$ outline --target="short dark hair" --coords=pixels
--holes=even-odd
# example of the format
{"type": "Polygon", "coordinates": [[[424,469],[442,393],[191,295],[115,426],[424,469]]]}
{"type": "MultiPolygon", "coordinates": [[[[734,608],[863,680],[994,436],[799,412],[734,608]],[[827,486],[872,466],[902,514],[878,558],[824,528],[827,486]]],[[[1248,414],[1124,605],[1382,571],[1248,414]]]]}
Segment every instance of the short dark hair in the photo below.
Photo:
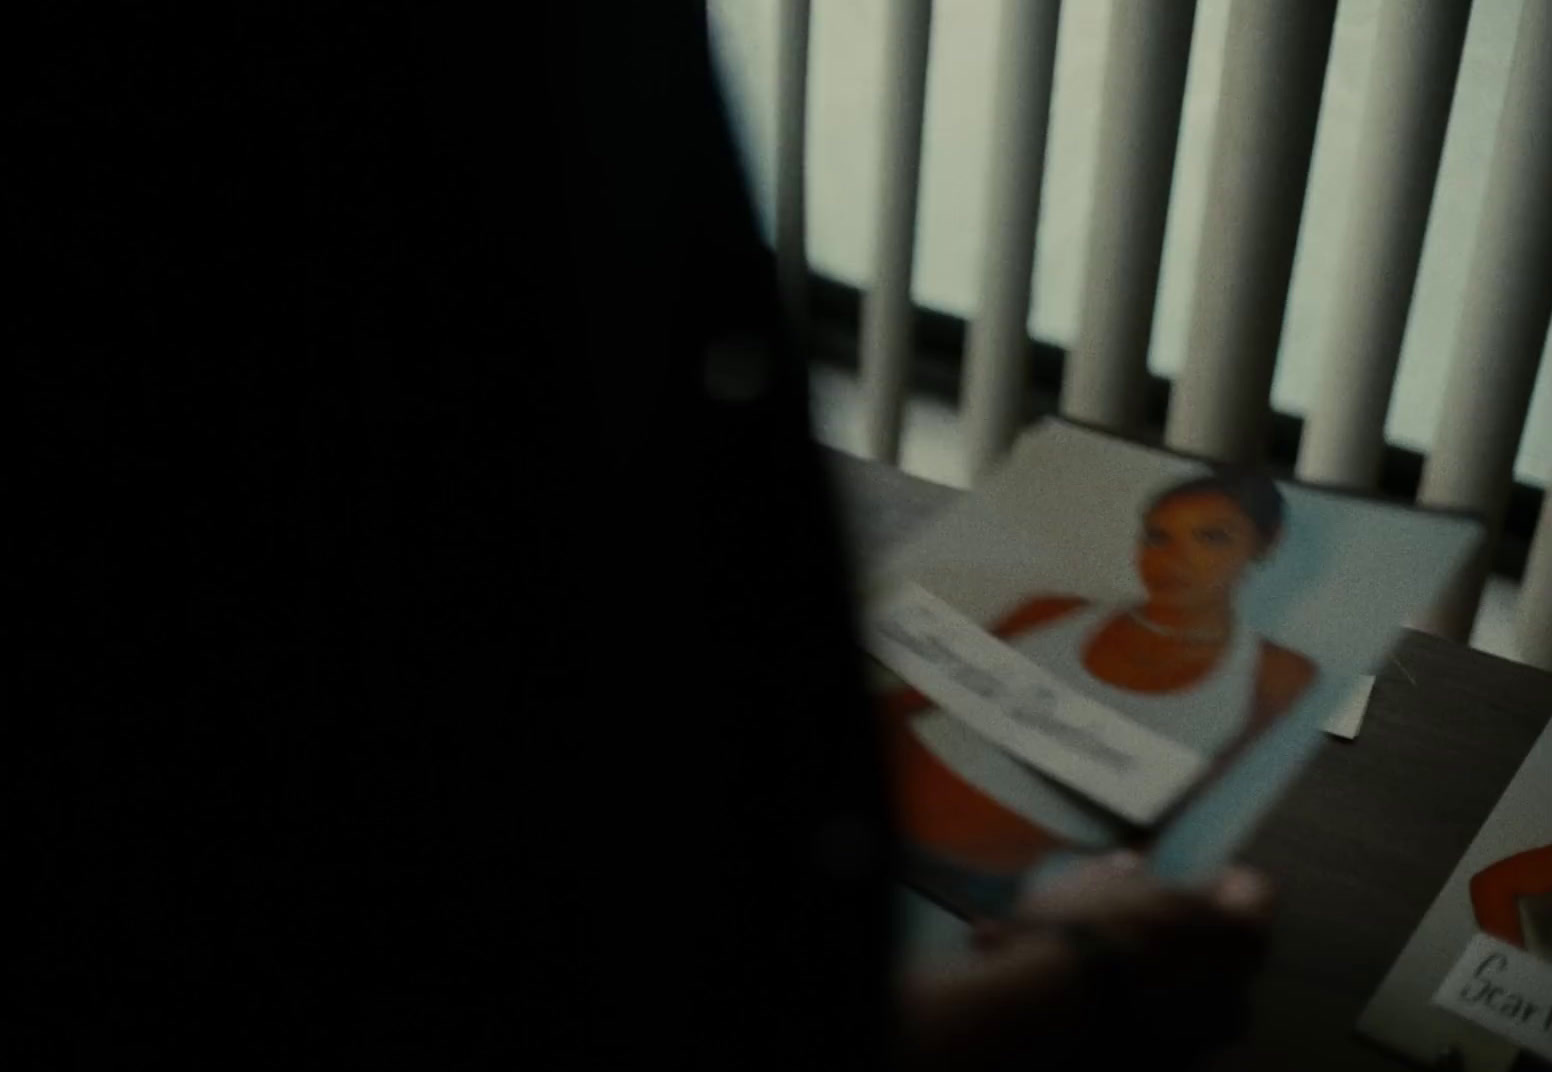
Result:
{"type": "Polygon", "coordinates": [[[1285,513],[1284,498],[1273,480],[1257,472],[1226,469],[1217,469],[1207,475],[1190,479],[1163,489],[1149,504],[1145,513],[1150,513],[1165,502],[1190,495],[1215,494],[1229,499],[1254,525],[1264,545],[1272,544],[1281,532],[1285,513]]]}

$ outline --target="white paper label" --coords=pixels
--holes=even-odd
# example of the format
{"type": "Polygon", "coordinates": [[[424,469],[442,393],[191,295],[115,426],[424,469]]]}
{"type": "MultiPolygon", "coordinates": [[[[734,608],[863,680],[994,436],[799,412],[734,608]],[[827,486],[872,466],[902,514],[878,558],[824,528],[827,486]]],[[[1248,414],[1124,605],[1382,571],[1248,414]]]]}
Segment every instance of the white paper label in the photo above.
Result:
{"type": "Polygon", "coordinates": [[[1475,935],[1432,999],[1434,1003],[1544,1058],[1552,1059],[1552,965],[1500,940],[1484,934],[1475,935]]]}
{"type": "Polygon", "coordinates": [[[1326,732],[1348,740],[1356,738],[1365,715],[1372,688],[1376,679],[1373,675],[1361,675],[1352,690],[1337,709],[1327,716],[1324,726],[1326,732]]]}
{"type": "Polygon", "coordinates": [[[1056,780],[1138,824],[1152,823],[1201,775],[1207,765],[1205,758],[1070,688],[922,588],[906,582],[869,606],[864,621],[864,642],[870,652],[934,702],[993,742],[1056,780]]]}

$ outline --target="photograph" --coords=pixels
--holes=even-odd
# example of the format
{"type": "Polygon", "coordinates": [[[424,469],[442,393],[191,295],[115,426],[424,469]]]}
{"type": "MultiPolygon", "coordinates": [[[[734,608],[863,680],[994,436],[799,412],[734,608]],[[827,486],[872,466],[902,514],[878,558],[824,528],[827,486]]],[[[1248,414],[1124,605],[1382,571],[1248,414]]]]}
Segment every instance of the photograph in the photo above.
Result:
{"type": "MultiPolygon", "coordinates": [[[[1548,807],[1552,773],[1552,730],[1543,731],[1373,995],[1357,1024],[1362,1035],[1404,1055],[1427,1061],[1447,1052],[1457,1054],[1462,1072],[1529,1072],[1552,1069],[1552,970],[1552,807],[1548,807]],[[1481,969],[1491,957],[1494,983],[1512,971],[1521,985],[1502,989],[1523,993],[1543,1014],[1508,1025],[1472,999],[1484,996],[1476,980],[1489,978],[1481,969]],[[1450,981],[1464,972],[1468,985],[1452,986],[1450,981]],[[1488,957],[1473,955],[1487,943],[1488,957]]],[[[1494,1002],[1500,1012],[1508,1009],[1507,1001],[1494,1002]]]]}
{"type": "Polygon", "coordinates": [[[1028,433],[1005,466],[907,546],[872,581],[875,600],[905,584],[920,587],[1000,641],[1040,673],[1058,697],[1101,709],[1201,758],[1201,772],[1157,824],[1125,819],[1071,779],[1052,778],[1035,753],[1009,750],[902,678],[881,675],[878,690],[890,749],[898,822],[908,841],[912,875],[931,894],[961,910],[996,914],[1041,874],[1087,854],[1122,846],[1164,850],[1182,871],[1221,857],[1276,794],[1319,735],[1321,720],[1384,655],[1408,618],[1422,611],[1477,536],[1474,522],[1280,482],[1258,471],[1210,465],[1053,420],[1028,433]],[[1234,776],[1245,762],[1260,774],[1234,776]]]}

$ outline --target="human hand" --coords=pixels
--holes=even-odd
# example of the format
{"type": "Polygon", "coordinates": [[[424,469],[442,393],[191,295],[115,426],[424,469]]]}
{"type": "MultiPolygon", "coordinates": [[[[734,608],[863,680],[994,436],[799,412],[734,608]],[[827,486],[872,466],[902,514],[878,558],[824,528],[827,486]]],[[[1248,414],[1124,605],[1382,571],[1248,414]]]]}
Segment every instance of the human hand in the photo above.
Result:
{"type": "Polygon", "coordinates": [[[976,925],[976,958],[967,964],[913,977],[905,984],[905,1063],[917,1067],[994,1068],[1035,1065],[1060,1059],[1135,1058],[1154,1068],[1182,1067],[1235,1035],[1244,1027],[1248,984],[1261,959],[1273,900],[1269,882],[1254,872],[1233,868],[1208,885],[1194,889],[1165,886],[1144,871],[1139,857],[1122,853],[1094,861],[1024,900],[1009,919],[976,925]]]}

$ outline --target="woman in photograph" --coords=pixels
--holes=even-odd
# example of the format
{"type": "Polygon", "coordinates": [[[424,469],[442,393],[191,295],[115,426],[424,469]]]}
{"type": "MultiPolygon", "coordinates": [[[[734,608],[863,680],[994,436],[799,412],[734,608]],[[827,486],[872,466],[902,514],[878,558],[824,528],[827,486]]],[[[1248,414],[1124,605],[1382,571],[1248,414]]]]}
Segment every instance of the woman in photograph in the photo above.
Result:
{"type": "MultiPolygon", "coordinates": [[[[993,627],[994,633],[1059,679],[1144,726],[1213,760],[1213,773],[1227,765],[1242,747],[1292,708],[1317,675],[1308,657],[1251,633],[1237,610],[1237,597],[1251,567],[1274,553],[1283,533],[1284,503],[1274,481],[1254,474],[1216,473],[1174,484],[1158,493],[1143,511],[1135,566],[1145,594],[1139,601],[1116,606],[1069,594],[1041,594],[1019,604],[993,627]]],[[[943,866],[994,876],[1016,876],[1055,849],[1096,850],[1128,840],[1127,829],[1098,808],[1065,791],[938,710],[915,690],[901,690],[885,701],[896,743],[894,764],[904,833],[943,866]]]]}

